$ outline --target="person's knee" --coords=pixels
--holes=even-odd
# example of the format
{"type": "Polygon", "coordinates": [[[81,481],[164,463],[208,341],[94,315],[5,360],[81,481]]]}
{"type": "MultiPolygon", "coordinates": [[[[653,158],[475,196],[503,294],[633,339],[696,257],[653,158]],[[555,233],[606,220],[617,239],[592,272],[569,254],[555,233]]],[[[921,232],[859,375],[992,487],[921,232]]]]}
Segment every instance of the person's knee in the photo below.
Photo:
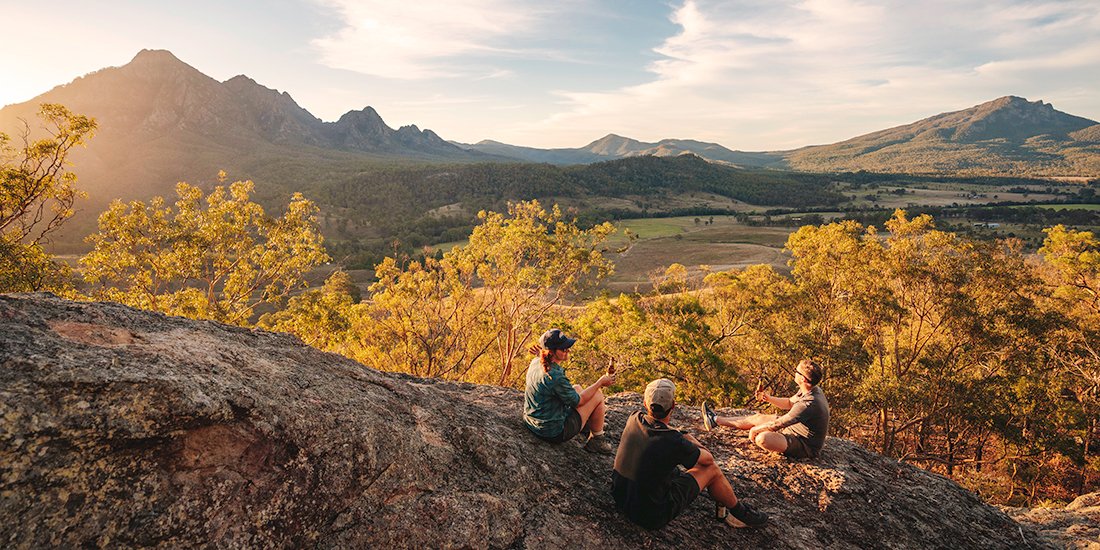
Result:
{"type": "Polygon", "coordinates": [[[710,485],[717,478],[724,475],[716,463],[712,462],[705,464],[697,462],[696,466],[687,471],[691,475],[699,482],[700,487],[704,488],[710,485]]]}
{"type": "Polygon", "coordinates": [[[756,435],[755,443],[763,449],[773,452],[782,453],[786,448],[786,441],[783,436],[770,432],[767,432],[756,435]]]}
{"type": "Polygon", "coordinates": [[[757,435],[754,441],[758,447],[766,450],[773,451],[774,444],[768,434],[767,432],[757,434],[757,435]]]}
{"type": "Polygon", "coordinates": [[[700,448],[700,454],[696,462],[696,467],[702,469],[713,468],[717,468],[717,464],[712,454],[707,449],[700,448]]]}

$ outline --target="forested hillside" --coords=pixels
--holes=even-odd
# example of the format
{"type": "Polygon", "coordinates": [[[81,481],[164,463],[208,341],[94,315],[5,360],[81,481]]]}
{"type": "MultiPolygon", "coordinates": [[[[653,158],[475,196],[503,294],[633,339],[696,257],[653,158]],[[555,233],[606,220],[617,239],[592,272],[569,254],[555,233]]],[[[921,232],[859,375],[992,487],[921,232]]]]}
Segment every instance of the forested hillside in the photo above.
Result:
{"type": "Polygon", "coordinates": [[[779,206],[791,208],[838,205],[845,197],[830,189],[827,176],[783,172],[746,170],[711,163],[690,154],[676,157],[638,157],[588,165],[562,167],[545,164],[495,163],[440,165],[401,165],[381,166],[356,174],[331,175],[304,188],[302,192],[322,205],[333,205],[328,211],[334,218],[327,232],[331,239],[343,242],[336,257],[352,257],[355,264],[374,264],[396,239],[410,247],[465,238],[474,223],[474,214],[481,209],[506,210],[508,200],[552,199],[565,207],[576,207],[584,220],[598,221],[619,216],[628,217],[675,213],[694,214],[715,213],[703,207],[679,211],[663,201],[670,196],[695,192],[708,193],[756,205],[779,206]],[[601,198],[628,199],[608,205],[601,198]]]}

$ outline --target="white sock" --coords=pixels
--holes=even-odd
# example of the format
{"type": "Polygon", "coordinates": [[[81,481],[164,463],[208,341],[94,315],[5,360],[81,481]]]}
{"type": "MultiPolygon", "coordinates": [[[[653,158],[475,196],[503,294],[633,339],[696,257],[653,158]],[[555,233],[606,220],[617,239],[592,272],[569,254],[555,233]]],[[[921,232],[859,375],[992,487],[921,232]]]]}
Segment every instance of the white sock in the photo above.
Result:
{"type": "Polygon", "coordinates": [[[603,436],[604,435],[604,431],[598,431],[600,432],[593,431],[591,433],[590,431],[590,436],[593,437],[603,436]]]}

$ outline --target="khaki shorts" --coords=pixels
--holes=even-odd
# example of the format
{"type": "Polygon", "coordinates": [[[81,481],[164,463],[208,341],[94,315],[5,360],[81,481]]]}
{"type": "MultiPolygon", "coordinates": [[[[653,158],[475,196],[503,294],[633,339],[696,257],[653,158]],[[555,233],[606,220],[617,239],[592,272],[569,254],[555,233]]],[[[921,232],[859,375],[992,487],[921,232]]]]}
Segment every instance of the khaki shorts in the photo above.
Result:
{"type": "Polygon", "coordinates": [[[783,434],[786,440],[787,448],[782,454],[789,458],[795,459],[816,458],[816,455],[809,446],[806,438],[791,434],[783,434]]]}

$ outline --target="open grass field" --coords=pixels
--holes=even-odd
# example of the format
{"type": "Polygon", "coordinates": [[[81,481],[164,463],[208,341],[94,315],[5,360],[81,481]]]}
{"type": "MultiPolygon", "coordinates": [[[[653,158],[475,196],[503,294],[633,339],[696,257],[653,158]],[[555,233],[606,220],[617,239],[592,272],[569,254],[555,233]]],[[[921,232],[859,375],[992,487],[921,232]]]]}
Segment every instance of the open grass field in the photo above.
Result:
{"type": "MultiPolygon", "coordinates": [[[[627,245],[624,229],[628,229],[638,237],[623,253],[609,252],[608,257],[615,263],[615,273],[595,291],[630,292],[637,290],[646,291],[651,287],[653,277],[662,273],[671,263],[683,264],[694,278],[706,275],[700,266],[709,266],[710,271],[720,271],[760,264],[769,264],[781,271],[786,269],[787,256],[781,252],[789,234],[797,229],[796,221],[789,227],[762,227],[748,226],[738,222],[732,216],[699,216],[699,223],[695,222],[696,216],[623,220],[616,224],[619,229],[610,240],[611,248],[616,249],[627,245]]],[[[432,247],[446,251],[467,241],[437,244],[432,247]]]]}
{"type": "Polygon", "coordinates": [[[652,287],[655,278],[661,275],[669,265],[676,263],[684,265],[692,278],[700,278],[711,272],[730,270],[758,264],[769,264],[781,271],[786,269],[787,256],[782,252],[782,248],[756,244],[734,243],[723,243],[682,240],[670,238],[659,238],[639,242],[623,253],[609,255],[616,267],[616,273],[602,284],[602,288],[615,292],[649,291],[652,287]]]}
{"type": "Polygon", "coordinates": [[[1045,202],[1058,199],[1057,195],[1045,193],[1028,193],[1010,192],[1006,188],[986,187],[973,189],[947,188],[938,186],[933,188],[901,187],[881,187],[875,190],[863,189],[844,192],[854,206],[873,206],[883,208],[905,208],[915,206],[972,206],[1004,201],[1021,202],[1045,202]],[[874,201],[867,197],[874,196],[874,201]]]}
{"type": "Polygon", "coordinates": [[[713,240],[731,242],[759,242],[763,238],[767,244],[775,244],[775,234],[780,233],[787,234],[782,230],[774,231],[775,228],[762,228],[745,226],[730,216],[684,216],[680,217],[632,219],[615,223],[620,230],[613,238],[617,242],[626,242],[625,230],[629,230],[641,240],[669,237],[680,235],[686,238],[690,235],[697,239],[713,240]]]}
{"type": "Polygon", "coordinates": [[[1079,210],[1100,211],[1100,204],[1041,204],[1033,206],[1051,210],[1079,210]]]}
{"type": "Polygon", "coordinates": [[[602,284],[602,288],[615,292],[647,291],[656,277],[663,273],[670,264],[677,263],[684,265],[692,277],[704,277],[707,271],[721,271],[759,264],[769,264],[781,271],[786,269],[787,256],[781,251],[787,238],[797,227],[762,227],[746,226],[727,216],[715,216],[713,223],[706,224],[710,217],[700,217],[701,222],[696,225],[694,216],[670,218],[629,220],[621,222],[620,228],[628,228],[639,237],[625,252],[609,254],[616,267],[616,273],[602,284]]]}

